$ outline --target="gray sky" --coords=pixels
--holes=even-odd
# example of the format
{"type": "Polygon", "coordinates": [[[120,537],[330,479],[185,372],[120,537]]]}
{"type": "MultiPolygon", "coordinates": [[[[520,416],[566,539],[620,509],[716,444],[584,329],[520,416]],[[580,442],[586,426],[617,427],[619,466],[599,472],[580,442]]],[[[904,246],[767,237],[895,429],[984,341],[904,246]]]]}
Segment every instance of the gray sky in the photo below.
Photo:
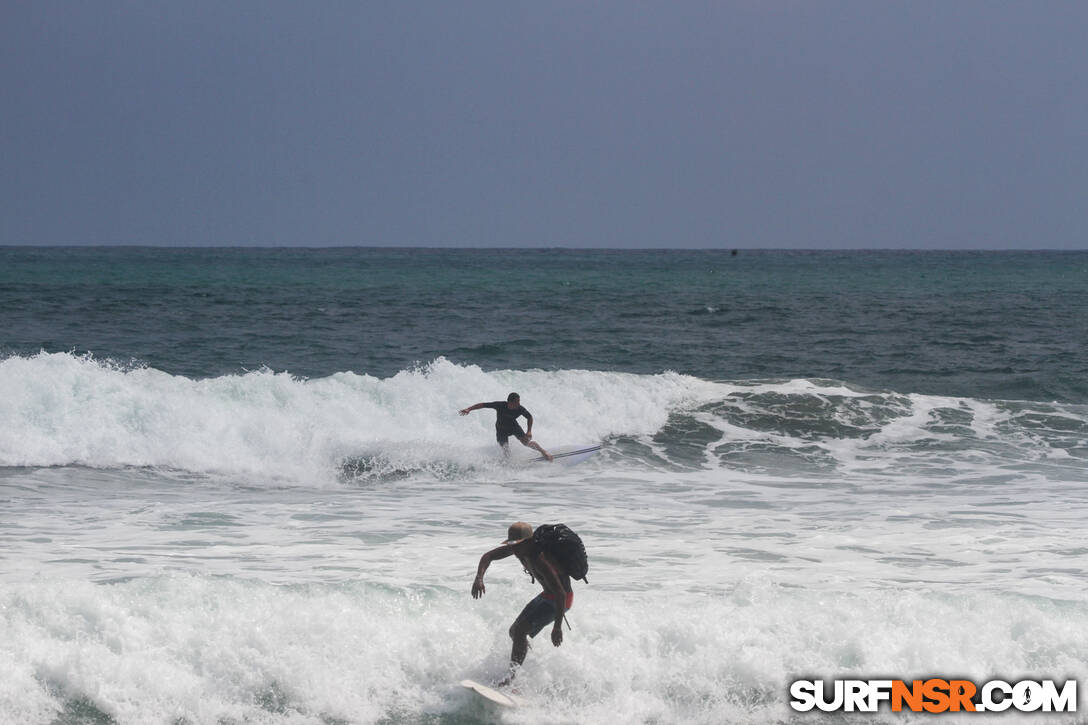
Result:
{"type": "Polygon", "coordinates": [[[158,0],[110,1],[4,0],[0,8],[0,244],[333,244],[475,246],[893,248],[1088,248],[1088,3],[937,0],[642,2],[635,1],[357,2],[257,0],[158,0]]]}

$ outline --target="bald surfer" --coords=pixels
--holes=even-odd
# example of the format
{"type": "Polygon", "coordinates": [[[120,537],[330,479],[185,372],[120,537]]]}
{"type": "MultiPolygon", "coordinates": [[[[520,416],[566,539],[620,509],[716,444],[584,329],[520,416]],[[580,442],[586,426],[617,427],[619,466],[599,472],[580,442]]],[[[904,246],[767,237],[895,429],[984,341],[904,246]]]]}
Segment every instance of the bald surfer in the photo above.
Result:
{"type": "Polygon", "coordinates": [[[533,417],[528,410],[521,406],[519,393],[511,392],[506,401],[481,402],[459,411],[460,415],[464,416],[475,410],[485,408],[494,409],[496,413],[496,439],[506,455],[509,455],[508,439],[512,435],[524,445],[538,451],[550,462],[554,460],[552,455],[543,449],[539,444],[532,440],[533,417]],[[518,422],[518,417],[525,417],[527,425],[524,431],[518,422]]]}

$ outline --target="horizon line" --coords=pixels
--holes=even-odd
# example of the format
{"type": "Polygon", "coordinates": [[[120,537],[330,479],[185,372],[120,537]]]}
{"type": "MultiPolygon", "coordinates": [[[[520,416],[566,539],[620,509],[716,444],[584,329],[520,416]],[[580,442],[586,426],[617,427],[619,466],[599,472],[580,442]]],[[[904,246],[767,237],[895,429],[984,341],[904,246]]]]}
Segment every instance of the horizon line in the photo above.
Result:
{"type": "Polygon", "coordinates": [[[1081,252],[1088,251],[1088,246],[1081,248],[1044,247],[860,247],[746,247],[742,246],[636,247],[605,246],[593,247],[554,245],[524,246],[464,246],[442,245],[330,244],[230,244],[108,243],[59,243],[37,244],[0,242],[0,248],[13,249],[199,249],[240,250],[244,249],[265,250],[322,250],[345,249],[462,251],[581,251],[648,252],[689,251],[750,252],[1081,252]]]}

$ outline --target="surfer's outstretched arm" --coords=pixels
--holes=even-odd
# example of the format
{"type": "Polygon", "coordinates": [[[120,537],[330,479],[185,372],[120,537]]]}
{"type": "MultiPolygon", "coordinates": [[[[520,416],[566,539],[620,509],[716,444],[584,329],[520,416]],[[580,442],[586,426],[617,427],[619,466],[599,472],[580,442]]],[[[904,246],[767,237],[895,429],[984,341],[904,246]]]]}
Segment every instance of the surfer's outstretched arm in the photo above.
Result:
{"type": "Polygon", "coordinates": [[[485,588],[483,580],[484,574],[492,561],[505,558],[513,554],[516,544],[505,544],[485,553],[481,558],[478,567],[477,573],[473,583],[471,591],[473,598],[480,598],[485,592],[485,588]]]}
{"type": "Polygon", "coordinates": [[[467,415],[471,412],[486,406],[486,403],[478,403],[473,405],[459,411],[460,415],[463,416],[467,415]]]}

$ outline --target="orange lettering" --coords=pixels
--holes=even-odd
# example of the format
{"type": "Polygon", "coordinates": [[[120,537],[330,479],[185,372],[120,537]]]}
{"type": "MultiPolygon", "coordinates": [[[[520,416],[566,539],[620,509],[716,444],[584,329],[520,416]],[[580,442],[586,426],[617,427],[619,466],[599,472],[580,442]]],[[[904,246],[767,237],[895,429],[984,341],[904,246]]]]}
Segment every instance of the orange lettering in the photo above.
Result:
{"type": "Polygon", "coordinates": [[[949,682],[950,689],[950,709],[953,711],[960,711],[961,707],[965,711],[974,712],[976,708],[972,700],[977,688],[973,682],[966,680],[953,680],[949,682]]]}
{"type": "Polygon", "coordinates": [[[946,680],[940,679],[932,679],[923,682],[923,694],[929,701],[924,703],[923,707],[926,712],[935,713],[939,713],[946,712],[949,708],[949,684],[946,680]]]}
{"type": "Polygon", "coordinates": [[[910,710],[914,712],[918,712],[922,710],[923,706],[922,687],[921,689],[922,681],[914,680],[911,687],[908,687],[904,681],[900,680],[895,680],[892,685],[891,700],[891,709],[895,712],[900,712],[905,701],[910,710]]]}

